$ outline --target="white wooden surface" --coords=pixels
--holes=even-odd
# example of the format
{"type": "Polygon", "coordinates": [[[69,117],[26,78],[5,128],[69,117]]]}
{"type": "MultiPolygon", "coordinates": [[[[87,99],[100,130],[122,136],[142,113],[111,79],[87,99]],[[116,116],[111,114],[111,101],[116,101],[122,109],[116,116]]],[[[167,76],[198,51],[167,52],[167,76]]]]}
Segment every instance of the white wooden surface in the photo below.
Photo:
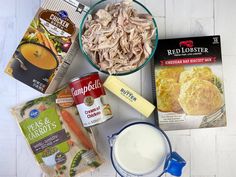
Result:
{"type": "MultiPolygon", "coordinates": [[[[216,34],[220,34],[222,39],[224,73],[226,96],[226,103],[228,122],[227,128],[208,129],[200,130],[189,130],[172,132],[168,132],[174,148],[177,151],[187,160],[187,165],[184,170],[183,177],[236,177],[235,161],[236,157],[236,113],[235,109],[236,101],[236,49],[236,35],[235,31],[236,25],[236,0],[142,0],[143,3],[151,10],[158,22],[160,38],[166,38],[192,36],[216,34]]],[[[40,169],[37,166],[15,122],[10,115],[9,110],[12,106],[36,97],[40,96],[39,93],[7,76],[2,72],[18,43],[40,4],[40,0],[0,0],[1,4],[0,9],[0,143],[0,177],[38,177],[42,176],[40,169]]],[[[115,116],[111,121],[99,126],[96,130],[96,134],[99,144],[99,148],[107,159],[107,163],[96,171],[84,176],[103,177],[112,177],[116,176],[109,160],[109,150],[106,140],[106,136],[114,132],[118,127],[123,125],[127,120],[140,119],[144,119],[143,117],[114,96],[110,95],[110,100],[115,116]]],[[[139,72],[121,79],[150,100],[152,99],[151,90],[150,65],[139,72]]],[[[66,76],[64,82],[70,78],[93,70],[78,51],[78,55],[75,62],[66,76]]],[[[85,4],[89,5],[93,4],[96,0],[82,0],[85,4]]]]}

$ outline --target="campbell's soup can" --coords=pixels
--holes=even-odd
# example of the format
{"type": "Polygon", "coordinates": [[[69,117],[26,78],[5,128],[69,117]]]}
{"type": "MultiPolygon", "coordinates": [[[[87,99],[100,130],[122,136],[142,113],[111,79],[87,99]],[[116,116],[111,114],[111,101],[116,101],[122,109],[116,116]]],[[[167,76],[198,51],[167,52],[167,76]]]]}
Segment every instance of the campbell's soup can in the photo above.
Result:
{"type": "Polygon", "coordinates": [[[112,118],[112,112],[109,104],[106,103],[106,94],[100,78],[98,72],[93,72],[95,73],[90,73],[79,78],[76,78],[72,79],[69,85],[80,116],[82,122],[84,127],[88,127],[97,125],[98,124],[102,123],[112,118]]]}

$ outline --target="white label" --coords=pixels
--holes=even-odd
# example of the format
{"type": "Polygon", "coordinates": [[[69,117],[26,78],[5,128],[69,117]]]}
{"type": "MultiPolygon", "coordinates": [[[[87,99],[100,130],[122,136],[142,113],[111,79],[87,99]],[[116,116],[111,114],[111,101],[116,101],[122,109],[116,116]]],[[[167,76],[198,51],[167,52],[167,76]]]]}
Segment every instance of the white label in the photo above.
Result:
{"type": "Polygon", "coordinates": [[[103,105],[101,101],[101,98],[97,98],[93,100],[93,104],[90,106],[88,106],[84,103],[77,105],[77,108],[79,112],[82,122],[85,128],[86,127],[87,127],[95,125],[103,122],[111,118],[112,116],[111,110],[109,105],[103,105]]]}
{"type": "Polygon", "coordinates": [[[47,30],[47,31],[53,35],[58,36],[64,37],[68,38],[66,37],[71,37],[71,34],[68,33],[58,28],[50,23],[46,21],[41,18],[40,17],[40,22],[47,30]]]}
{"type": "Polygon", "coordinates": [[[166,112],[168,113],[163,112],[159,112],[159,123],[161,124],[176,123],[184,122],[186,121],[186,117],[185,114],[179,114],[171,112],[166,112]]]}
{"type": "Polygon", "coordinates": [[[67,102],[73,103],[74,102],[73,98],[60,98],[56,99],[56,104],[69,103],[67,102]]]}

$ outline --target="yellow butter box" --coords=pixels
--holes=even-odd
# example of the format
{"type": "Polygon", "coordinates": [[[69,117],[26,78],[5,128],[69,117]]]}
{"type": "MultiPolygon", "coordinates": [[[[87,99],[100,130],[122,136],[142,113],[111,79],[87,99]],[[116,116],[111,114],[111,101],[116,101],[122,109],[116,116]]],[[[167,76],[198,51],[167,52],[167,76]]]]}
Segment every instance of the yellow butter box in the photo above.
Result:
{"type": "Polygon", "coordinates": [[[113,93],[125,102],[127,103],[142,114],[146,117],[148,117],[151,115],[155,108],[155,106],[141,96],[136,92],[130,88],[125,84],[118,79],[117,77],[113,76],[109,76],[107,80],[105,81],[104,86],[107,89],[113,93]]]}

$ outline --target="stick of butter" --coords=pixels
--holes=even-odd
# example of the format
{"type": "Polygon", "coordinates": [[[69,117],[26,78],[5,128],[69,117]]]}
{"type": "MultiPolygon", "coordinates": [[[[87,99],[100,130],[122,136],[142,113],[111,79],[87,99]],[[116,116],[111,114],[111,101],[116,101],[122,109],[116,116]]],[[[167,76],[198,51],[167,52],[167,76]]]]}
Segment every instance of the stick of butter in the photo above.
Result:
{"type": "Polygon", "coordinates": [[[146,117],[149,117],[154,110],[155,108],[156,107],[141,96],[136,92],[134,91],[125,84],[119,80],[114,76],[109,76],[103,85],[104,85],[104,87],[113,93],[125,102],[127,103],[142,114],[146,117]]]}

